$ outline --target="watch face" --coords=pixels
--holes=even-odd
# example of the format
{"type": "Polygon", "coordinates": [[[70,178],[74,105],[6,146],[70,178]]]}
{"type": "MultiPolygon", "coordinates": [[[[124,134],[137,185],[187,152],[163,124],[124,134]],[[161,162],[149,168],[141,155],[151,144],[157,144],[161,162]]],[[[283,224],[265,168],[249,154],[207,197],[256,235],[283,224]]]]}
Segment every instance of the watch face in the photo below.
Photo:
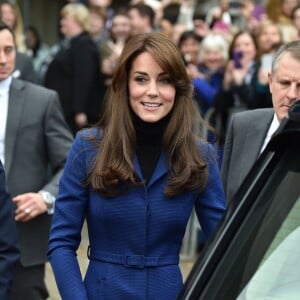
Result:
{"type": "Polygon", "coordinates": [[[45,192],[41,192],[43,198],[48,208],[52,208],[53,206],[54,200],[55,202],[55,197],[50,194],[51,193],[45,192]]]}
{"type": "Polygon", "coordinates": [[[54,208],[53,207],[53,203],[47,203],[46,201],[46,205],[48,209],[54,208]]]}

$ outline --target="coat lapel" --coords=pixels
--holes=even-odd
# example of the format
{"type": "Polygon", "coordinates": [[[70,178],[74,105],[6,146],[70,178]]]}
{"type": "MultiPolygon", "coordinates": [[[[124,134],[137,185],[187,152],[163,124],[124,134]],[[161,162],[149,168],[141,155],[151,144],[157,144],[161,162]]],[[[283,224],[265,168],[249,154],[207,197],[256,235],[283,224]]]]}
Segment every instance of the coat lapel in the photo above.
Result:
{"type": "Polygon", "coordinates": [[[162,176],[164,175],[168,172],[169,168],[169,167],[166,156],[164,152],[162,152],[156,166],[153,174],[150,180],[149,181],[148,185],[149,187],[157,180],[162,176]]]}
{"type": "MultiPolygon", "coordinates": [[[[169,168],[165,154],[162,152],[157,163],[154,171],[152,175],[152,176],[147,184],[148,188],[149,187],[157,180],[162,176],[168,172],[169,168]]],[[[139,178],[142,180],[144,179],[138,160],[136,155],[135,154],[133,162],[134,166],[134,170],[135,170],[139,178]]]]}
{"type": "Polygon", "coordinates": [[[134,158],[133,162],[134,166],[134,170],[135,170],[138,176],[141,180],[143,180],[143,176],[138,160],[137,155],[135,155],[134,158]]]}
{"type": "Polygon", "coordinates": [[[17,80],[13,79],[11,85],[9,93],[9,98],[7,118],[6,124],[5,143],[5,171],[8,175],[10,168],[13,157],[13,154],[19,126],[24,103],[24,97],[22,92],[23,84],[22,82],[17,80]]]}

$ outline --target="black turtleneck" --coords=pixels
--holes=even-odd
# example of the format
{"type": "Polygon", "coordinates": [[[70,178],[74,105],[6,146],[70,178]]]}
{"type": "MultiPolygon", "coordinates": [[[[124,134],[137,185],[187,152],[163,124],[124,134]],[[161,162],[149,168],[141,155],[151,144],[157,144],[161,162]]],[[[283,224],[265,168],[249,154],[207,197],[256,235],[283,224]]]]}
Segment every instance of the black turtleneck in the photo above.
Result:
{"type": "Polygon", "coordinates": [[[143,175],[146,182],[150,179],[153,173],[163,147],[163,135],[166,127],[169,122],[170,114],[165,117],[157,122],[153,123],[145,122],[138,117],[135,113],[132,113],[134,126],[135,126],[137,140],[136,149],[137,156],[141,169],[143,175]]]}

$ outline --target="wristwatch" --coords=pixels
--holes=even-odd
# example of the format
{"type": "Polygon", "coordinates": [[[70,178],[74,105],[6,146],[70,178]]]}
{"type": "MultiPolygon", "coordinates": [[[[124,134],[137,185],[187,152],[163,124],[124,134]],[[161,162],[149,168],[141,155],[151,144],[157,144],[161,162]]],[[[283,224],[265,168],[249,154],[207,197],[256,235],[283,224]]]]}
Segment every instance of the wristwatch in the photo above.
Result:
{"type": "Polygon", "coordinates": [[[48,213],[52,213],[50,212],[52,211],[54,206],[55,198],[52,194],[46,191],[40,191],[39,193],[41,194],[45,203],[47,207],[48,213]]]}

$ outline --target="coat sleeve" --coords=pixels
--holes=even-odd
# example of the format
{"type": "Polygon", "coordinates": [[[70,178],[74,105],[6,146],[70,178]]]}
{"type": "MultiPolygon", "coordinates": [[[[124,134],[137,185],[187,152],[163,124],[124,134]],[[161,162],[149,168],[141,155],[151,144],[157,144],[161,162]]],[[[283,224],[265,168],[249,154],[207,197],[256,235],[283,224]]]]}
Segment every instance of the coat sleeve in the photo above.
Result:
{"type": "Polygon", "coordinates": [[[10,299],[9,296],[9,292],[11,285],[16,261],[19,259],[19,251],[17,241],[17,235],[16,224],[14,220],[14,216],[11,198],[7,191],[6,186],[3,166],[0,161],[0,225],[1,223],[0,230],[0,299],[6,300],[10,299]]]}
{"type": "Polygon", "coordinates": [[[48,255],[62,299],[67,300],[74,300],[72,299],[84,300],[88,300],[83,282],[76,253],[81,240],[81,231],[86,213],[86,209],[88,198],[88,188],[81,184],[86,177],[86,172],[84,143],[80,133],[78,133],[69,154],[60,183],[58,196],[56,201],[49,241],[48,255]]]}
{"type": "Polygon", "coordinates": [[[193,81],[194,88],[196,93],[202,96],[203,100],[205,101],[208,106],[211,106],[218,91],[218,88],[214,87],[211,85],[205,80],[201,78],[195,78],[193,81]]]}
{"type": "Polygon", "coordinates": [[[44,124],[44,131],[46,146],[47,151],[51,168],[51,181],[42,189],[49,192],[53,195],[57,195],[59,181],[70,149],[72,145],[73,140],[73,136],[65,121],[63,113],[62,108],[59,101],[58,94],[53,91],[50,92],[48,94],[49,99],[47,108],[45,113],[44,124]]]}
{"type": "Polygon", "coordinates": [[[217,163],[216,156],[213,149],[212,145],[202,145],[201,148],[208,165],[208,174],[207,183],[205,188],[198,198],[196,202],[195,207],[196,212],[200,225],[206,239],[214,232],[216,228],[226,209],[226,204],[224,192],[223,187],[221,181],[219,169],[217,163]]]}

